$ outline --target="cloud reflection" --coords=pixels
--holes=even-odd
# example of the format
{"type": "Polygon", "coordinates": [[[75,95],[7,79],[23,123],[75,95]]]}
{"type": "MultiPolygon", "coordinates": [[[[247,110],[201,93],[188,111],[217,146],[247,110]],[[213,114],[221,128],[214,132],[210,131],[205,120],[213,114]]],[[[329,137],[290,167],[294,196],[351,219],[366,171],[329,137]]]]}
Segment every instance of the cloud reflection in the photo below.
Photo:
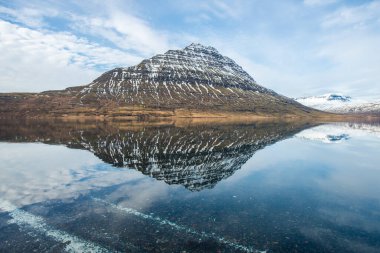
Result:
{"type": "MultiPolygon", "coordinates": [[[[87,193],[92,190],[123,183],[141,180],[144,186],[147,182],[143,180],[144,176],[137,172],[126,168],[115,168],[102,162],[90,152],[82,150],[75,150],[60,146],[55,146],[43,144],[20,144],[0,143],[1,168],[0,181],[2,182],[0,186],[0,198],[10,201],[13,205],[20,206],[56,199],[74,198],[87,193]]],[[[142,188],[137,183],[136,188],[142,188]]],[[[135,198],[141,196],[136,193],[135,198]]],[[[137,193],[140,191],[133,191],[137,193]]]]}

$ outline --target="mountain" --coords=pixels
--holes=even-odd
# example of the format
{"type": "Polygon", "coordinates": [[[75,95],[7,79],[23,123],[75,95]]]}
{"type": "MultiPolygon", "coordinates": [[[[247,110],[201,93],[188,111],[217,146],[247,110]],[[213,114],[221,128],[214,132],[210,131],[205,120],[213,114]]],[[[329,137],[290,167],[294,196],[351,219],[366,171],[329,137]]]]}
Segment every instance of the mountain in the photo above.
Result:
{"type": "Polygon", "coordinates": [[[380,101],[376,102],[371,102],[363,100],[358,99],[354,99],[349,96],[347,96],[340,94],[326,94],[321,96],[301,97],[294,100],[306,106],[314,108],[319,110],[336,113],[341,113],[364,114],[380,114],[380,101]]]}
{"type": "Polygon", "coordinates": [[[143,61],[137,65],[125,68],[116,68],[103,74],[88,85],[68,88],[60,91],[50,91],[33,94],[0,94],[0,115],[9,114],[16,115],[89,116],[184,116],[215,115],[223,113],[259,115],[284,116],[294,115],[305,116],[311,113],[318,114],[315,110],[306,107],[293,100],[278,94],[271,90],[258,85],[253,78],[231,59],[220,54],[215,48],[204,46],[200,44],[192,44],[181,50],[170,50],[166,53],[157,55],[143,61]]]}
{"type": "Polygon", "coordinates": [[[10,120],[4,120],[0,126],[0,141],[15,142],[35,142],[64,145],[70,148],[83,149],[88,150],[105,162],[114,166],[135,169],[146,175],[170,184],[182,185],[192,191],[197,191],[212,188],[220,181],[229,177],[242,167],[257,151],[286,138],[290,137],[311,125],[300,121],[294,122],[265,122],[249,124],[189,124],[185,126],[165,125],[155,125],[147,124],[140,126],[111,122],[92,122],[80,124],[74,122],[30,120],[26,122],[10,120]]]}

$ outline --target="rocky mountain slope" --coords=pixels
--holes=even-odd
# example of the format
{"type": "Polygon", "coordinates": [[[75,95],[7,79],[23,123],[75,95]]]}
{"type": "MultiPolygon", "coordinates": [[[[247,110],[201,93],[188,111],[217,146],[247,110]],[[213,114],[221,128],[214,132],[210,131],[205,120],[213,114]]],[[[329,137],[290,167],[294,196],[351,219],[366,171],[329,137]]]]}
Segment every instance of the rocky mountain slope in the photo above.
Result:
{"type": "Polygon", "coordinates": [[[305,97],[294,99],[298,102],[306,106],[314,108],[320,110],[335,113],[342,113],[365,114],[380,114],[380,101],[375,102],[371,102],[363,100],[351,98],[350,96],[346,96],[339,94],[324,94],[326,95],[318,96],[305,97]]]}
{"type": "Polygon", "coordinates": [[[259,115],[299,115],[303,116],[317,112],[300,104],[293,100],[278,94],[257,84],[253,78],[231,59],[222,55],[214,48],[196,44],[192,44],[181,50],[170,50],[164,54],[160,54],[145,60],[135,66],[124,68],[116,68],[105,73],[86,86],[72,87],[62,91],[50,91],[37,94],[0,94],[0,114],[15,112],[24,115],[36,114],[59,115],[83,115],[92,116],[97,115],[124,116],[152,114],[157,114],[163,116],[172,116],[178,114],[181,110],[204,113],[206,111],[213,113],[218,112],[248,113],[259,115]]]}

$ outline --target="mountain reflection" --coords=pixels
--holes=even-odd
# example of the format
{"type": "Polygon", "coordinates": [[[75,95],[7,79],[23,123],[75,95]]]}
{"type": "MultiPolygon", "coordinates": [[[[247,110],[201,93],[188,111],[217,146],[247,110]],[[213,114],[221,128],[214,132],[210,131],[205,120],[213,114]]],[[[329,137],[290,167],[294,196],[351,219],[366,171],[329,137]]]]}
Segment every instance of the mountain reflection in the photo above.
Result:
{"type": "Polygon", "coordinates": [[[368,136],[374,138],[380,138],[380,124],[377,122],[356,123],[352,122],[345,122],[341,123],[337,123],[333,124],[322,125],[308,129],[296,134],[296,137],[307,140],[315,141],[325,143],[341,143],[350,139],[359,137],[368,136]]]}
{"type": "Polygon", "coordinates": [[[136,169],[146,175],[164,181],[168,184],[180,184],[192,191],[198,191],[212,188],[221,180],[229,177],[244,164],[256,151],[283,139],[290,137],[302,130],[311,126],[307,123],[297,122],[264,122],[232,124],[218,124],[212,123],[193,124],[151,123],[137,124],[132,122],[126,123],[94,122],[87,123],[48,121],[31,121],[27,122],[5,121],[0,124],[0,140],[12,142],[41,142],[51,144],[63,144],[70,148],[85,149],[93,153],[102,160],[117,167],[124,167],[136,169]]]}

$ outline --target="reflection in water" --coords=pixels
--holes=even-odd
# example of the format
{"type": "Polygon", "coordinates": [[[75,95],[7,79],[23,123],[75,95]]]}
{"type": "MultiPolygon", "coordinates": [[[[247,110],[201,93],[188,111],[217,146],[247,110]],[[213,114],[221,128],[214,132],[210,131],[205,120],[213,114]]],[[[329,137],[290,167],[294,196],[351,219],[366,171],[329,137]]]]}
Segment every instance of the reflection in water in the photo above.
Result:
{"type": "Polygon", "coordinates": [[[64,144],[68,147],[86,149],[90,151],[105,162],[115,166],[133,168],[145,174],[170,184],[180,184],[193,191],[197,191],[214,187],[216,183],[230,176],[237,170],[258,150],[292,135],[309,126],[308,124],[272,123],[267,123],[244,125],[189,125],[180,127],[170,126],[153,126],[137,127],[125,126],[121,128],[111,124],[103,124],[81,125],[66,123],[53,124],[55,122],[32,122],[26,127],[21,127],[10,122],[2,126],[0,139],[10,141],[42,142],[52,144],[64,144]]]}
{"type": "Polygon", "coordinates": [[[380,138],[380,124],[356,123],[335,123],[337,124],[323,125],[319,126],[305,130],[295,135],[298,136],[297,137],[310,140],[318,141],[326,143],[340,143],[349,139],[352,137],[355,137],[368,135],[372,136],[376,138],[380,138]]]}
{"type": "MultiPolygon", "coordinates": [[[[10,144],[0,143],[0,154],[4,155],[1,166],[0,181],[1,179],[0,190],[1,194],[14,205],[21,206],[56,199],[61,199],[77,197],[90,191],[104,187],[127,182],[131,182],[142,178],[143,176],[136,173],[126,173],[127,169],[115,168],[110,165],[102,163],[101,161],[86,151],[68,149],[62,146],[53,146],[38,144],[24,144],[14,143],[10,144]]],[[[155,192],[160,192],[158,188],[155,192]]]]}
{"type": "Polygon", "coordinates": [[[269,252],[378,252],[380,248],[380,190],[378,183],[380,177],[378,149],[380,145],[379,126],[375,124],[349,124],[343,123],[313,126],[305,123],[276,123],[272,122],[248,124],[170,124],[102,123],[22,122],[2,121],[0,125],[0,207],[0,252],[79,252],[83,251],[100,252],[259,252],[258,248],[269,252]],[[342,143],[339,145],[326,145],[325,142],[342,143]]]}

